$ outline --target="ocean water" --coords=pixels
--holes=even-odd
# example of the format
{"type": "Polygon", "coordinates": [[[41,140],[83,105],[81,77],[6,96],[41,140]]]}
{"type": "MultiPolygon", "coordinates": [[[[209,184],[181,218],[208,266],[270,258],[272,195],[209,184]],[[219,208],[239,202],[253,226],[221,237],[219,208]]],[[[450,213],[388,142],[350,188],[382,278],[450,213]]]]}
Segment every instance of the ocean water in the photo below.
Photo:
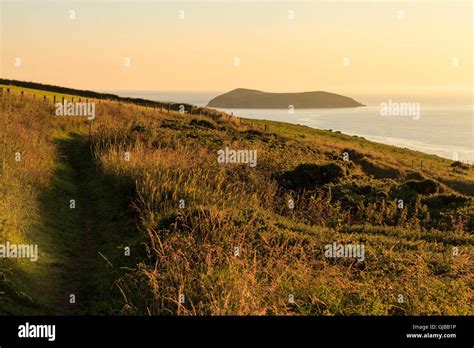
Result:
{"type": "Polygon", "coordinates": [[[415,117],[399,116],[381,116],[380,111],[380,106],[371,106],[356,108],[334,109],[305,109],[295,110],[294,114],[290,114],[288,110],[230,109],[222,109],[222,110],[253,119],[266,119],[299,124],[321,129],[330,129],[352,135],[357,135],[381,143],[403,147],[451,159],[455,159],[456,153],[459,160],[472,162],[474,158],[474,144],[473,111],[472,106],[421,106],[419,120],[415,117]]]}
{"type": "MultiPolygon", "coordinates": [[[[419,118],[415,116],[382,116],[380,112],[380,104],[373,102],[370,106],[355,108],[325,109],[296,109],[291,113],[285,109],[219,109],[238,116],[254,119],[264,119],[304,125],[320,129],[329,129],[347,134],[361,136],[369,140],[428,153],[451,159],[457,159],[464,162],[474,163],[474,120],[473,105],[463,105],[457,104],[449,105],[420,103],[420,113],[419,118]]],[[[183,102],[199,105],[206,105],[208,101],[223,92],[190,92],[110,91],[122,96],[139,97],[153,100],[183,102]]]]}

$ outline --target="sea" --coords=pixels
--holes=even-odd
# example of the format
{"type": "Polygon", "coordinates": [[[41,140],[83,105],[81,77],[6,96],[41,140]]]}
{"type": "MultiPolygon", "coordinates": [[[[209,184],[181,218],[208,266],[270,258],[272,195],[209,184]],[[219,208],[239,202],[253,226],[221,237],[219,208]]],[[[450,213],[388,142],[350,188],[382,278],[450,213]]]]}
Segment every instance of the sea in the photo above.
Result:
{"type": "MultiPolygon", "coordinates": [[[[474,109],[472,103],[459,101],[444,103],[440,101],[432,102],[418,98],[419,113],[411,115],[382,114],[382,104],[402,102],[407,101],[378,95],[353,98],[368,106],[354,108],[310,109],[218,109],[239,116],[252,119],[265,119],[309,126],[313,128],[339,131],[346,134],[360,136],[372,141],[414,150],[472,164],[474,163],[474,109]]],[[[195,105],[204,106],[213,98],[223,93],[222,91],[197,92],[189,91],[104,91],[127,97],[145,98],[151,100],[190,103],[195,105]]]]}

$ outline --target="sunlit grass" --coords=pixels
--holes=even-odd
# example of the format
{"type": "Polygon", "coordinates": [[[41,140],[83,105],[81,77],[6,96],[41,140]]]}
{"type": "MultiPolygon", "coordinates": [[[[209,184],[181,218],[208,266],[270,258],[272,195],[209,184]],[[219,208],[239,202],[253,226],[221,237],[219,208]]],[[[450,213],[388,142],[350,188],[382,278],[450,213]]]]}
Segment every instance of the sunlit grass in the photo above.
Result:
{"type": "MultiPolygon", "coordinates": [[[[27,241],[38,240],[46,254],[38,264],[8,262],[5,279],[19,293],[25,293],[40,309],[53,306],[58,295],[46,282],[61,287],[60,272],[68,262],[68,251],[77,244],[74,233],[81,234],[80,217],[67,215],[61,202],[75,193],[80,179],[89,182],[97,217],[98,248],[104,260],[91,274],[91,299],[85,312],[154,315],[170,314],[177,315],[407,315],[436,314],[459,315],[472,314],[472,261],[473,253],[472,222],[473,170],[471,166],[456,169],[449,160],[333,132],[270,121],[252,121],[226,117],[213,119],[106,101],[97,106],[96,119],[91,123],[84,118],[73,120],[54,117],[52,105],[26,95],[24,100],[11,96],[2,98],[2,123],[6,131],[0,151],[3,160],[0,188],[5,198],[0,202],[1,240],[27,241]],[[317,185],[315,189],[288,189],[278,179],[283,172],[298,182],[298,166],[302,164],[324,165],[329,163],[346,173],[336,181],[317,185]],[[363,243],[367,249],[363,263],[350,259],[328,259],[324,257],[324,245],[334,243],[363,243]],[[217,151],[226,147],[258,150],[257,168],[241,164],[222,165],[217,162],[217,151]],[[67,149],[84,167],[81,179],[59,152],[60,148],[67,149]],[[411,180],[416,189],[424,189],[424,180],[431,179],[437,187],[434,193],[418,194],[405,185],[411,180]],[[133,257],[123,257],[124,246],[131,246],[133,257]],[[396,205],[399,197],[406,201],[403,210],[396,205]],[[15,152],[22,152],[22,162],[15,162],[15,152]],[[342,161],[343,152],[350,152],[350,161],[342,161]],[[412,163],[423,161],[423,168],[412,167],[412,163]],[[296,202],[293,210],[288,207],[289,198],[296,202]],[[295,303],[288,302],[288,295],[294,295],[295,303]],[[91,148],[87,143],[91,127],[91,148]],[[455,202],[438,206],[439,201],[455,202]],[[88,159],[90,149],[95,163],[88,159]]],[[[15,297],[2,312],[33,310],[15,297]]]]}

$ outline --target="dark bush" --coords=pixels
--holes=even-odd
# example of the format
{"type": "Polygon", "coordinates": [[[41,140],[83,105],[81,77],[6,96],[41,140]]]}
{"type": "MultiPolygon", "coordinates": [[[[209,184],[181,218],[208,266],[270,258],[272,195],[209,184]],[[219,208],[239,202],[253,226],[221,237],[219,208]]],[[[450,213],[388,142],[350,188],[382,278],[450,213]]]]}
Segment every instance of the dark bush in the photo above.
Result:
{"type": "Polygon", "coordinates": [[[360,186],[356,192],[363,195],[369,195],[373,193],[374,191],[374,187],[370,185],[362,185],[364,186],[360,186]]]}
{"type": "Polygon", "coordinates": [[[345,169],[337,164],[333,163],[323,164],[324,165],[312,164],[303,164],[299,165],[293,170],[285,172],[276,177],[276,179],[280,185],[288,189],[292,189],[296,190],[301,189],[307,189],[311,190],[317,188],[317,187],[331,182],[335,182],[346,175],[345,169]]]}
{"type": "Polygon", "coordinates": [[[161,128],[165,128],[177,130],[182,129],[184,128],[182,124],[181,124],[177,121],[176,120],[162,119],[159,126],[161,128]]]}
{"type": "Polygon", "coordinates": [[[146,128],[143,124],[139,123],[134,123],[131,128],[132,133],[133,132],[137,132],[141,133],[145,132],[146,128]]]}
{"type": "Polygon", "coordinates": [[[348,149],[346,148],[342,150],[342,153],[346,152],[349,156],[349,160],[353,162],[358,163],[363,159],[365,158],[364,154],[352,149],[348,149]]]}
{"type": "Polygon", "coordinates": [[[450,205],[463,205],[469,202],[470,198],[462,195],[452,194],[439,194],[441,195],[437,195],[424,199],[422,203],[427,205],[430,207],[443,208],[450,205]]]}
{"type": "Polygon", "coordinates": [[[450,166],[451,167],[454,169],[461,169],[468,170],[469,168],[469,166],[464,164],[463,163],[459,161],[457,161],[453,162],[450,166]]]}
{"type": "Polygon", "coordinates": [[[265,135],[264,133],[258,130],[250,129],[251,130],[246,130],[241,132],[241,134],[247,138],[260,137],[264,137],[265,135]]]}
{"type": "Polygon", "coordinates": [[[207,128],[214,129],[216,128],[214,124],[209,121],[200,119],[192,119],[190,123],[191,126],[198,126],[207,128]]]}
{"type": "Polygon", "coordinates": [[[419,194],[426,195],[437,193],[439,189],[439,183],[433,180],[429,179],[424,179],[426,180],[409,180],[402,184],[402,187],[404,187],[419,194]]]}
{"type": "Polygon", "coordinates": [[[421,173],[417,172],[409,172],[405,174],[405,179],[408,180],[424,180],[426,179],[421,173]]]}

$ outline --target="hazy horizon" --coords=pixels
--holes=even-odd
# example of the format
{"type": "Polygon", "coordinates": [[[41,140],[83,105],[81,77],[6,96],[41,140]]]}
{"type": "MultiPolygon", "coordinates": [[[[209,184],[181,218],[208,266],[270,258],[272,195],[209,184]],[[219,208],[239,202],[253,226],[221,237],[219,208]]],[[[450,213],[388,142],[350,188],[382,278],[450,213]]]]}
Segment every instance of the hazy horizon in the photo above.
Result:
{"type": "Polygon", "coordinates": [[[231,1],[139,1],[129,2],[47,1],[43,2],[2,0],[2,34],[1,77],[91,90],[180,91],[227,91],[240,87],[275,92],[327,91],[352,97],[374,94],[420,96],[472,99],[472,4],[468,2],[453,2],[433,1],[413,3],[401,2],[332,2],[310,1],[291,3],[260,1],[237,2],[231,1]],[[20,67],[15,65],[20,58],[20,67]]]}
{"type": "MultiPolygon", "coordinates": [[[[396,93],[356,93],[352,94],[348,93],[342,93],[338,91],[325,90],[323,91],[343,95],[351,98],[366,105],[377,105],[390,99],[401,101],[416,101],[426,105],[453,105],[451,106],[461,105],[474,106],[474,102],[471,93],[453,95],[437,94],[432,94],[396,93]]],[[[105,89],[98,92],[116,94],[120,96],[131,97],[138,97],[152,100],[163,101],[192,102],[185,100],[188,95],[191,99],[201,98],[203,101],[206,96],[207,102],[216,97],[232,90],[162,90],[127,90],[105,89]],[[179,100],[168,100],[152,98],[160,95],[167,96],[171,96],[175,95],[180,97],[179,100]]],[[[304,91],[289,91],[289,93],[308,92],[314,92],[310,90],[304,91]]],[[[264,92],[273,92],[278,93],[287,91],[280,91],[264,90],[264,92]]],[[[247,88],[245,87],[235,87],[238,88],[247,88]]]]}

